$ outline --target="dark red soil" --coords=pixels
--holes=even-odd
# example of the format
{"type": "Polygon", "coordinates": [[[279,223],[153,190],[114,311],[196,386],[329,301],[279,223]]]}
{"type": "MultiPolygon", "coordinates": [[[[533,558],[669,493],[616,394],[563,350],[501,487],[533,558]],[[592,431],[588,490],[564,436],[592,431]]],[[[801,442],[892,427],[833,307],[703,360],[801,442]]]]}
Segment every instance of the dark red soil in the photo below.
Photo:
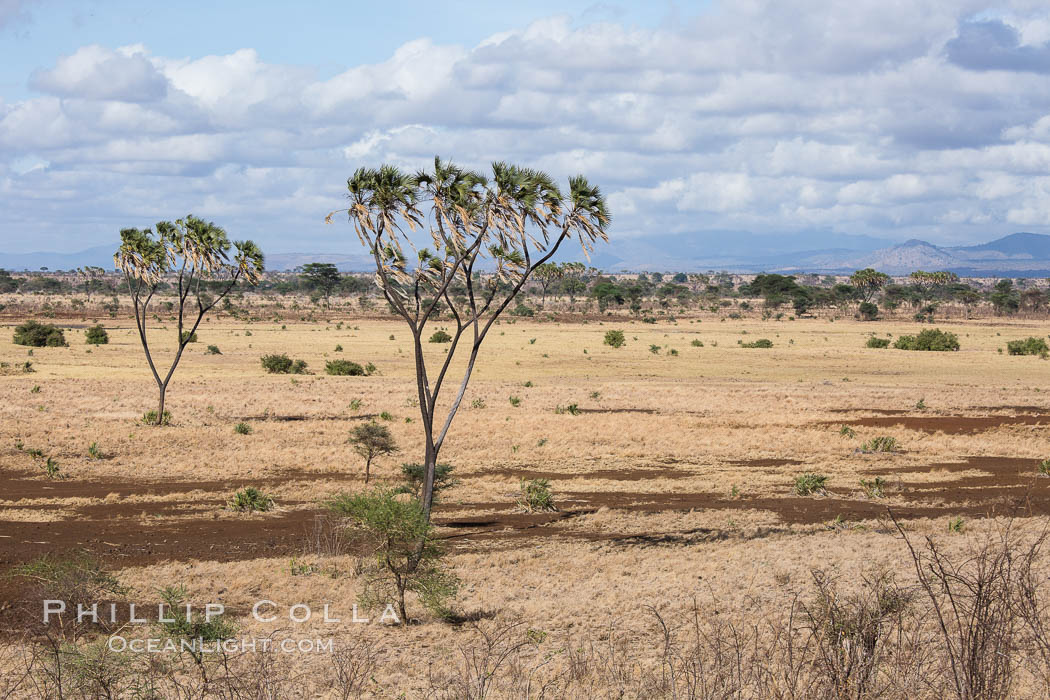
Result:
{"type": "Polygon", "coordinates": [[[941,432],[951,435],[973,434],[998,428],[1018,425],[1031,426],[1039,426],[1050,425],[1050,414],[1023,414],[1011,416],[1006,415],[986,416],[916,416],[868,417],[833,423],[825,423],[825,425],[844,425],[864,427],[887,428],[901,427],[905,429],[929,433],[941,432]]]}

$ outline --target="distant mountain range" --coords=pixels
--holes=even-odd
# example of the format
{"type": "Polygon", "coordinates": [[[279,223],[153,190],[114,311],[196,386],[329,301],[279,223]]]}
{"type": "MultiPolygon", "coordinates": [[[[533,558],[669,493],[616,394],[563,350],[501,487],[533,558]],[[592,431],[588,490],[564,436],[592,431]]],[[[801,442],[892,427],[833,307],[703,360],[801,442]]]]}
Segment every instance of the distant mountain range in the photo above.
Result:
{"type": "MultiPolygon", "coordinates": [[[[981,245],[945,247],[914,239],[898,244],[874,237],[845,235],[822,231],[785,235],[767,235],[735,231],[710,231],[694,233],[663,234],[616,240],[597,248],[589,264],[607,271],[686,271],[727,270],[735,272],[846,273],[868,266],[895,276],[918,270],[950,270],[962,276],[1050,277],[1050,234],[1015,233],[981,245]]],[[[115,245],[94,247],[77,253],[0,254],[0,268],[11,270],[68,270],[88,265],[112,269],[115,245]]],[[[309,262],[331,262],[343,271],[370,271],[372,258],[364,254],[277,253],[267,255],[266,265],[269,270],[291,270],[309,262]]],[[[584,260],[579,254],[559,256],[558,260],[584,260]]]]}

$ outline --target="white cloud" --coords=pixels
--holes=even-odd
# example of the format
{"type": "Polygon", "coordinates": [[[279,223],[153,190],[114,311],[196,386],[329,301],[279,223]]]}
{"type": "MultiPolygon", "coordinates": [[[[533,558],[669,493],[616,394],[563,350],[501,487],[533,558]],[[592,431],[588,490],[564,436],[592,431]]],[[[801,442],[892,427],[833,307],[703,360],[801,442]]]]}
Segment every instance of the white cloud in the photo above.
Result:
{"type": "MultiPolygon", "coordinates": [[[[989,59],[985,48],[1023,53],[1050,40],[1050,13],[1028,0],[1007,3],[996,17],[1011,31],[986,47],[967,21],[984,7],[976,1],[919,2],[723,0],[704,13],[658,29],[638,29],[611,22],[579,25],[561,15],[493,36],[470,48],[420,39],[401,45],[383,62],[353,67],[321,81],[313,68],[266,63],[252,47],[196,58],[155,56],[145,47],[85,46],[27,77],[41,95],[16,102],[0,96],[0,152],[5,204],[0,226],[29,221],[56,236],[84,218],[111,233],[145,215],[148,220],[189,211],[224,218],[279,247],[288,247],[288,231],[316,237],[337,235],[317,224],[325,212],[340,205],[344,180],[357,165],[391,162],[409,168],[423,167],[436,153],[479,169],[501,158],[546,168],[560,178],[583,171],[610,193],[616,235],[731,228],[781,232],[816,227],[893,237],[932,236],[983,237],[1019,226],[1050,227],[1050,197],[1041,177],[1050,170],[1050,83],[1030,69],[994,73],[966,64],[989,59]],[[12,163],[49,163],[20,176],[12,163]],[[37,214],[48,198],[51,221],[37,214]]],[[[0,0],[0,24],[26,5],[0,0]]]]}

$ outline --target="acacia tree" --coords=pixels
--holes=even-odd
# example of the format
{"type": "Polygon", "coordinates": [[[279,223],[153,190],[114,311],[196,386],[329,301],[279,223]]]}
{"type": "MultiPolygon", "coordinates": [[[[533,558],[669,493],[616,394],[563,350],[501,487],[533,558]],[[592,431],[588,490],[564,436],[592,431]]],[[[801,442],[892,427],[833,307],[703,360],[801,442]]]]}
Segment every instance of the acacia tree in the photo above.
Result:
{"type": "Polygon", "coordinates": [[[563,268],[555,263],[547,263],[535,266],[534,274],[542,289],[541,306],[545,307],[545,301],[549,286],[557,280],[562,278],[564,274],[563,268]]]}
{"type": "Polygon", "coordinates": [[[335,264],[328,263],[313,262],[305,264],[302,268],[301,276],[307,284],[321,293],[324,299],[324,308],[330,308],[330,298],[332,291],[338,287],[342,279],[335,264]]]}
{"type": "Polygon", "coordinates": [[[877,271],[872,268],[866,268],[857,271],[852,274],[849,279],[850,284],[860,290],[862,295],[862,302],[866,303],[870,303],[873,297],[889,282],[890,278],[887,274],[877,271]]]}
{"type": "Polygon", "coordinates": [[[954,273],[948,271],[928,272],[921,270],[916,270],[910,274],[910,278],[913,282],[914,286],[919,290],[920,296],[924,302],[928,301],[933,295],[935,291],[958,281],[958,276],[954,273]]]}
{"type": "MultiPolygon", "coordinates": [[[[493,163],[491,179],[435,158],[433,170],[409,175],[388,164],[376,169],[360,168],[348,181],[350,207],[345,210],[361,242],[374,257],[377,284],[395,313],[407,322],[413,339],[417,390],[425,441],[425,472],[421,496],[424,516],[429,523],[438,455],[466,392],[481,346],[493,324],[524,286],[538,266],[548,262],[567,239],[575,236],[587,255],[597,240],[608,241],[606,231],[610,218],[604,196],[582,176],[570,177],[568,193],[564,196],[552,179],[542,172],[501,162],[493,163]],[[441,303],[455,321],[455,332],[444,358],[429,365],[423,353],[426,325],[434,316],[441,303]],[[439,415],[438,405],[452,362],[461,348],[465,349],[465,367],[450,405],[439,415]],[[417,249],[407,232],[426,228],[434,247],[417,249]],[[412,249],[415,259],[410,267],[404,247],[412,249]],[[492,272],[476,275],[484,265],[494,268],[492,272]],[[449,293],[454,283],[458,293],[449,293]]],[[[337,211],[326,216],[327,223],[337,211]]]]}
{"type": "Polygon", "coordinates": [[[163,425],[166,390],[185,349],[205,315],[242,280],[252,285],[257,284],[264,267],[263,253],[251,240],[233,242],[234,256],[230,259],[231,244],[225,231],[213,223],[189,215],[174,222],[163,221],[156,224],[156,234],[150,229],[129,228],[121,230],[121,244],[114,256],[116,267],[124,273],[130,292],[140,339],[150,368],[159,390],[159,399],[156,424],[163,425]],[[158,372],[147,336],[147,321],[149,305],[162,281],[172,274],[177,297],[177,350],[164,376],[158,372]]]}
{"type": "Polygon", "coordinates": [[[360,424],[352,430],[348,442],[353,445],[353,449],[366,460],[365,471],[365,484],[370,481],[370,464],[377,456],[393,454],[399,450],[388,428],[373,422],[360,424]]]}

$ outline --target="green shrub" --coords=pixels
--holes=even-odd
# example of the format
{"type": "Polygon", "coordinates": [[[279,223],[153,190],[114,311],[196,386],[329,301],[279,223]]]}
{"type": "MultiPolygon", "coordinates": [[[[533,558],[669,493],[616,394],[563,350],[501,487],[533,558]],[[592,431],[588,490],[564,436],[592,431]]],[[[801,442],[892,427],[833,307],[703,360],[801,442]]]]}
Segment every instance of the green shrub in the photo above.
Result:
{"type": "MultiPolygon", "coordinates": [[[[158,416],[156,410],[150,410],[143,414],[141,421],[147,425],[158,425],[158,416]]],[[[166,425],[170,424],[171,418],[171,414],[169,411],[165,410],[160,422],[161,425],[166,425]]]]}
{"type": "Polygon", "coordinates": [[[216,355],[220,355],[222,354],[218,346],[214,345],[208,345],[206,351],[207,354],[216,355]]]}
{"type": "Polygon", "coordinates": [[[956,334],[935,329],[924,329],[916,336],[903,335],[898,337],[893,347],[897,349],[920,351],[957,351],[961,348],[956,334]]]}
{"type": "Polygon", "coordinates": [[[235,493],[228,505],[230,509],[242,512],[251,512],[258,511],[263,512],[271,510],[275,504],[274,499],[270,496],[262,492],[255,487],[249,486],[235,493]]]}
{"type": "Polygon", "coordinates": [[[829,478],[828,476],[814,473],[805,473],[795,478],[794,485],[794,491],[800,496],[807,496],[817,493],[826,494],[826,484],[829,478]]]}
{"type": "Polygon", "coordinates": [[[883,349],[889,347],[890,343],[889,339],[872,336],[867,339],[866,346],[868,348],[883,349]]]}
{"type": "Polygon", "coordinates": [[[452,336],[444,330],[437,330],[430,336],[429,341],[431,343],[450,343],[452,340],[452,336]]]}
{"type": "Polygon", "coordinates": [[[87,329],[86,334],[86,343],[94,345],[108,344],[108,334],[101,324],[98,324],[87,329]]]}
{"type": "Polygon", "coordinates": [[[864,443],[861,447],[862,451],[868,453],[893,452],[897,450],[899,446],[895,438],[887,436],[879,436],[864,443]]]}
{"type": "Polygon", "coordinates": [[[338,359],[326,362],[325,370],[327,374],[338,376],[365,376],[367,371],[358,363],[347,360],[338,359]]]}
{"type": "Polygon", "coordinates": [[[63,331],[58,327],[48,324],[42,324],[34,320],[30,320],[16,327],[14,331],[13,342],[17,344],[35,347],[62,347],[67,346],[63,331]]]}
{"type": "Polygon", "coordinates": [[[180,341],[183,343],[194,343],[198,342],[198,338],[195,331],[189,331],[183,330],[180,336],[180,341]]]}
{"type": "Polygon", "coordinates": [[[1050,348],[1042,338],[1028,337],[1026,340],[1020,340],[1008,341],[1007,346],[1008,355],[1038,355],[1045,358],[1050,354],[1050,348]]]}
{"type": "Polygon", "coordinates": [[[293,360],[284,354],[272,354],[261,357],[261,364],[268,373],[287,374],[307,374],[307,364],[301,360],[293,360]]]}
{"type": "Polygon", "coordinates": [[[1041,461],[1037,468],[1038,473],[1043,476],[1050,476],[1050,459],[1046,459],[1041,461]]]}
{"type": "Polygon", "coordinates": [[[535,310],[528,306],[522,303],[518,303],[516,307],[508,313],[512,316],[521,317],[531,317],[535,316],[535,310]]]}
{"type": "Polygon", "coordinates": [[[549,479],[534,479],[530,480],[521,479],[521,497],[517,504],[529,512],[549,512],[557,510],[551,493],[549,479]]]}
{"type": "Polygon", "coordinates": [[[858,312],[858,318],[863,321],[873,321],[877,319],[878,313],[878,307],[874,304],[870,302],[864,302],[859,305],[858,312]]]}
{"type": "Polygon", "coordinates": [[[616,348],[622,347],[625,343],[625,337],[623,332],[619,330],[610,330],[605,333],[604,340],[604,344],[616,348]]]}
{"type": "Polygon", "coordinates": [[[771,340],[762,338],[764,339],[758,339],[752,342],[748,343],[743,343],[740,347],[747,348],[761,348],[765,349],[772,348],[773,344],[771,340]]]}
{"type": "Polygon", "coordinates": [[[704,347],[704,343],[700,340],[699,339],[695,339],[691,341],[691,346],[696,347],[704,347]]]}
{"type": "MultiPolygon", "coordinates": [[[[425,465],[417,463],[404,463],[401,467],[402,473],[406,480],[405,484],[396,489],[397,493],[412,494],[416,499],[420,498],[425,475],[425,465]]],[[[453,466],[445,463],[438,463],[435,467],[434,494],[436,499],[438,493],[456,484],[452,476],[453,466]]]]}
{"type": "Polygon", "coordinates": [[[373,552],[375,560],[361,573],[362,591],[358,600],[364,608],[370,610],[384,609],[393,599],[397,605],[400,624],[407,625],[410,621],[407,610],[406,594],[412,593],[425,608],[442,617],[450,615],[447,603],[458,593],[459,579],[443,564],[443,553],[432,537],[432,526],[428,523],[419,499],[403,500],[396,491],[378,490],[367,493],[341,494],[327,503],[328,509],[352,522],[346,533],[373,552]]]}
{"type": "Polygon", "coordinates": [[[241,435],[248,435],[252,433],[252,429],[250,425],[244,422],[238,422],[234,427],[234,432],[241,435]]]}

